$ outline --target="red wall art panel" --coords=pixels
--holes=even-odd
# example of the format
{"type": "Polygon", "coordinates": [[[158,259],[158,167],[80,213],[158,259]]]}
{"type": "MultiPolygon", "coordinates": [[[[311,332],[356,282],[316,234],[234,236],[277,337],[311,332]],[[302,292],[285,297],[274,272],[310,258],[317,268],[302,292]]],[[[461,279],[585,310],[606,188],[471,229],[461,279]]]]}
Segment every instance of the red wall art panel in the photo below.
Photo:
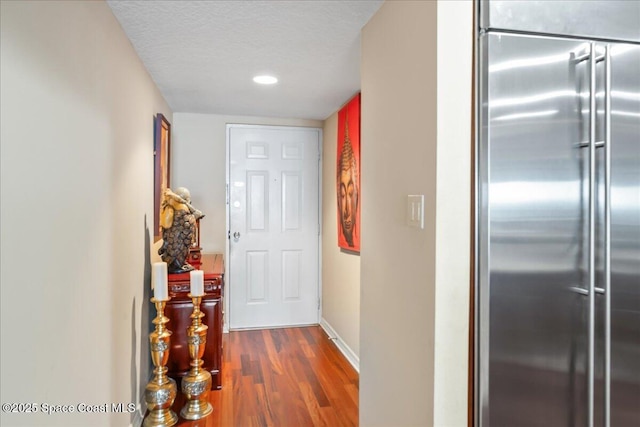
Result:
{"type": "Polygon", "coordinates": [[[360,93],[347,103],[338,113],[337,169],[336,167],[338,234],[338,243],[339,247],[349,251],[360,252],[360,124],[360,93]]]}

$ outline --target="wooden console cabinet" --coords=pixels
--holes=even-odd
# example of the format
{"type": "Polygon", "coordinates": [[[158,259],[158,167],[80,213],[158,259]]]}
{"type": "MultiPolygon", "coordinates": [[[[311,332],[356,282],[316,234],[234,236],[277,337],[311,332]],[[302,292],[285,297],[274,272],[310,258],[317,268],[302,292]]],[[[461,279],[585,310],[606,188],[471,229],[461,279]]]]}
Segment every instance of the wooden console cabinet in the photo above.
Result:
{"type": "MultiPolygon", "coordinates": [[[[224,263],[222,254],[202,254],[202,263],[198,268],[204,271],[204,285],[205,295],[202,300],[201,310],[205,315],[202,321],[208,326],[206,347],[203,359],[203,367],[212,374],[212,389],[221,389],[223,315],[224,273],[224,263]]],[[[172,332],[169,359],[167,364],[168,375],[178,381],[187,374],[190,368],[190,361],[187,343],[187,329],[191,324],[192,302],[188,295],[190,291],[190,273],[168,274],[168,290],[171,300],[166,304],[165,314],[170,320],[167,326],[172,332]]]]}

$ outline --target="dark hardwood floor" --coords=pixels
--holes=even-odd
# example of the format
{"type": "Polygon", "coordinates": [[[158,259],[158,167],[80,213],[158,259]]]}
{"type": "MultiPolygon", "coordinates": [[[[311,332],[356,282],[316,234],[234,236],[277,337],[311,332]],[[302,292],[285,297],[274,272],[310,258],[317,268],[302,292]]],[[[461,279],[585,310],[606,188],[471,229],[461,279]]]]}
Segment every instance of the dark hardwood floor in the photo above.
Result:
{"type": "MultiPolygon", "coordinates": [[[[224,335],[224,346],[222,390],[210,391],[210,401],[213,406],[213,414],[196,422],[180,419],[177,425],[185,427],[211,427],[218,426],[241,427],[264,426],[288,427],[319,426],[358,426],[358,401],[359,377],[357,373],[319,326],[310,327],[232,332],[224,335]]],[[[184,401],[179,392],[173,409],[178,415],[184,401]]]]}

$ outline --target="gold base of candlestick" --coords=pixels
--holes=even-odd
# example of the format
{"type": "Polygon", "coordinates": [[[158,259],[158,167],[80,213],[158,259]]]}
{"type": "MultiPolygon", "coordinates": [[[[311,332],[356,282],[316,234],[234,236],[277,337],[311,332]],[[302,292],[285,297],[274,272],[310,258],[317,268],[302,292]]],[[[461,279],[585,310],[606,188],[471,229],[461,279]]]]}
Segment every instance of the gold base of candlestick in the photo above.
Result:
{"type": "Polygon", "coordinates": [[[145,400],[149,409],[149,413],[142,424],[146,427],[169,427],[174,425],[178,422],[178,417],[171,409],[177,393],[177,389],[176,382],[166,375],[167,369],[166,365],[169,357],[170,341],[171,332],[164,325],[170,321],[164,314],[164,309],[167,301],[159,301],[152,297],[151,301],[156,305],[157,315],[153,322],[157,327],[149,336],[152,361],[155,367],[154,372],[154,376],[151,381],[147,384],[145,391],[145,400]]]}
{"type": "Polygon", "coordinates": [[[208,401],[209,391],[211,389],[212,381],[211,374],[202,368],[203,362],[202,358],[206,344],[206,338],[208,327],[201,323],[201,318],[205,316],[200,310],[201,296],[193,296],[189,294],[193,302],[193,311],[191,315],[192,324],[187,330],[187,339],[189,352],[191,360],[190,364],[191,368],[189,372],[182,380],[182,391],[187,400],[180,413],[183,418],[190,420],[195,420],[203,418],[212,413],[213,409],[211,405],[208,401]]]}
{"type": "Polygon", "coordinates": [[[192,420],[197,420],[207,416],[212,413],[213,409],[212,405],[207,400],[212,383],[211,375],[207,370],[202,370],[195,375],[189,374],[182,379],[182,391],[187,400],[184,406],[180,412],[180,416],[185,419],[192,420]]]}
{"type": "Polygon", "coordinates": [[[145,390],[145,400],[149,409],[149,413],[143,423],[143,427],[169,427],[173,426],[177,423],[178,419],[177,415],[170,408],[176,397],[177,391],[176,381],[166,376],[164,383],[156,383],[152,380],[147,386],[145,390]]]}

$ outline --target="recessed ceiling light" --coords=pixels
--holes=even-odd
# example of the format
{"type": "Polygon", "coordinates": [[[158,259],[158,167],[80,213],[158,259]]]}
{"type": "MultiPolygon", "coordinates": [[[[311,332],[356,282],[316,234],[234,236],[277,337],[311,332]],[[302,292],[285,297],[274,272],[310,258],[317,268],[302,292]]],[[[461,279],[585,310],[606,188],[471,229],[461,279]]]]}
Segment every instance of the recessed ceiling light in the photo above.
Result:
{"type": "Polygon", "coordinates": [[[255,83],[268,85],[277,83],[278,79],[275,77],[267,75],[262,75],[260,76],[256,76],[252,79],[255,83]]]}

